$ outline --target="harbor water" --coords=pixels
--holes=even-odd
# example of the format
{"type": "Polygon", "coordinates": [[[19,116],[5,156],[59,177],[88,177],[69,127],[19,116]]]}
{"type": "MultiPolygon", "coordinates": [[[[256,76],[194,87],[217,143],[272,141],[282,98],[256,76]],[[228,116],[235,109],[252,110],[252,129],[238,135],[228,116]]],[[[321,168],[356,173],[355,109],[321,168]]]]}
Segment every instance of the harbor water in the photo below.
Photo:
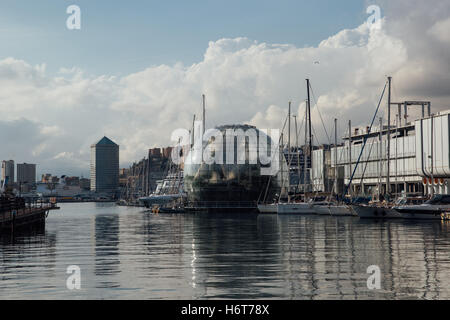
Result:
{"type": "Polygon", "coordinates": [[[45,229],[31,234],[2,234],[0,242],[0,299],[450,299],[450,224],[439,221],[383,221],[361,220],[357,217],[289,216],[242,214],[217,215],[207,214],[153,214],[142,208],[122,207],[106,203],[61,203],[61,210],[49,213],[45,229]],[[368,289],[368,266],[378,266],[381,273],[380,289],[368,289]],[[79,266],[81,288],[71,290],[67,284],[69,266],[79,266]]]}

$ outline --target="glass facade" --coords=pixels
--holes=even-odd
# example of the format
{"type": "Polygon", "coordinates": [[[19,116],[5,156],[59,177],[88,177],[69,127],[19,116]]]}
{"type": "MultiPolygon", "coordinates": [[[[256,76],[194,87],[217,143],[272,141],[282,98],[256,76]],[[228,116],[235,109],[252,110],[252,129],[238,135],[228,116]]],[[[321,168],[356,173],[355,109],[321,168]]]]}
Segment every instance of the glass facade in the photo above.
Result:
{"type": "Polygon", "coordinates": [[[251,206],[263,201],[268,202],[278,199],[282,184],[283,174],[287,182],[287,166],[285,161],[280,161],[280,156],[278,150],[278,143],[273,144],[272,139],[263,132],[251,126],[245,125],[230,125],[217,127],[205,133],[206,141],[199,143],[202,149],[197,150],[195,144],[191,149],[185,160],[184,173],[184,182],[189,201],[198,206],[220,205],[227,206],[251,206]]]}

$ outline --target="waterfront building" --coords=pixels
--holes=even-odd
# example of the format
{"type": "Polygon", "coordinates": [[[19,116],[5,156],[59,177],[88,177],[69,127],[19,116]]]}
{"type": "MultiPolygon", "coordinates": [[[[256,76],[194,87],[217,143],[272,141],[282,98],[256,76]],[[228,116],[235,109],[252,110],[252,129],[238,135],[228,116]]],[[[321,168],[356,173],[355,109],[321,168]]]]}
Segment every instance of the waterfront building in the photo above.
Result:
{"type": "Polygon", "coordinates": [[[350,192],[355,195],[359,194],[372,195],[380,193],[401,194],[402,192],[411,195],[447,194],[450,192],[450,143],[449,139],[450,109],[434,115],[429,114],[411,122],[401,121],[391,125],[390,140],[389,191],[387,184],[388,169],[387,160],[387,149],[388,125],[377,125],[368,135],[368,127],[360,128],[352,128],[350,138],[348,134],[344,137],[344,143],[336,148],[315,150],[313,154],[313,163],[312,178],[315,190],[319,192],[330,192],[324,186],[324,172],[338,170],[339,190],[343,190],[350,181],[350,177],[354,173],[350,192]],[[358,161],[365,138],[367,138],[367,142],[355,172],[355,167],[358,161]],[[335,162],[335,152],[337,152],[337,166],[335,162]],[[329,160],[322,161],[325,158],[329,160]]]}
{"type": "MultiPolygon", "coordinates": [[[[272,149],[271,138],[251,125],[227,125],[214,128],[223,135],[221,139],[211,139],[200,146],[204,150],[211,150],[211,156],[216,158],[216,152],[219,161],[211,163],[203,161],[200,157],[205,153],[196,151],[196,147],[192,148],[186,158],[184,165],[184,184],[191,207],[201,209],[199,210],[232,212],[234,210],[244,209],[247,211],[256,208],[258,201],[266,201],[270,203],[278,200],[282,186],[287,187],[288,183],[286,161],[276,161],[278,168],[271,174],[263,174],[262,168],[266,169],[275,163],[262,165],[260,159],[253,159],[255,155],[263,155],[259,147],[262,139],[266,139],[268,148],[272,157],[281,158],[278,151],[272,149]],[[242,132],[246,134],[245,139],[230,139],[227,131],[242,132]],[[250,132],[255,132],[256,140],[246,133],[250,132]],[[234,150],[233,158],[227,154],[229,150],[234,150]]],[[[275,148],[279,148],[278,143],[275,148]]]]}
{"type": "Polygon", "coordinates": [[[107,137],[104,137],[95,144],[91,145],[91,161],[90,174],[91,190],[100,193],[107,193],[112,194],[117,192],[119,184],[119,146],[107,137]]]}
{"type": "Polygon", "coordinates": [[[10,184],[11,184],[15,182],[15,170],[14,160],[6,160],[2,161],[2,166],[1,177],[2,181],[5,181],[7,177],[10,184]]]}
{"type": "Polygon", "coordinates": [[[17,183],[22,184],[35,184],[36,182],[36,164],[32,164],[25,163],[21,164],[17,164],[17,183]]]}

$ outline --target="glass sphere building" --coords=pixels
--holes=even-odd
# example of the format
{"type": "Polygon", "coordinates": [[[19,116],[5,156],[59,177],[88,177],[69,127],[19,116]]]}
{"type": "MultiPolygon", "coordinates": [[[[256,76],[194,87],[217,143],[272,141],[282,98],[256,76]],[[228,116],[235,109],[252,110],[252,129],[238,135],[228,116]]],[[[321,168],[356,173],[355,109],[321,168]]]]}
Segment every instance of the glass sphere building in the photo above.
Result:
{"type": "Polygon", "coordinates": [[[275,144],[268,135],[252,126],[246,125],[224,125],[207,131],[204,136],[203,142],[193,146],[185,159],[184,170],[184,184],[188,199],[189,205],[195,208],[204,208],[210,211],[241,209],[256,209],[258,202],[270,202],[278,200],[283,179],[285,179],[284,187],[287,185],[287,166],[284,160],[280,161],[278,140],[275,144]]]}

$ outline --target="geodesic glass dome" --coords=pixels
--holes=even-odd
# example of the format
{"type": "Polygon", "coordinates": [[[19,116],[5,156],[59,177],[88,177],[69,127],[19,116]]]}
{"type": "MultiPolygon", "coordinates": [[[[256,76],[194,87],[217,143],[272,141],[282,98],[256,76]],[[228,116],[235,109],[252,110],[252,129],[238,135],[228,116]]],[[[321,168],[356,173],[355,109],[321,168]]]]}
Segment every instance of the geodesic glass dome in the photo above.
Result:
{"type": "Polygon", "coordinates": [[[233,205],[254,205],[258,202],[270,202],[278,199],[283,179],[285,188],[287,184],[287,165],[284,159],[278,152],[278,141],[274,142],[267,134],[253,126],[245,125],[225,125],[206,131],[203,143],[198,143],[191,148],[186,158],[184,166],[184,185],[190,202],[202,206],[235,204],[233,205]]]}

